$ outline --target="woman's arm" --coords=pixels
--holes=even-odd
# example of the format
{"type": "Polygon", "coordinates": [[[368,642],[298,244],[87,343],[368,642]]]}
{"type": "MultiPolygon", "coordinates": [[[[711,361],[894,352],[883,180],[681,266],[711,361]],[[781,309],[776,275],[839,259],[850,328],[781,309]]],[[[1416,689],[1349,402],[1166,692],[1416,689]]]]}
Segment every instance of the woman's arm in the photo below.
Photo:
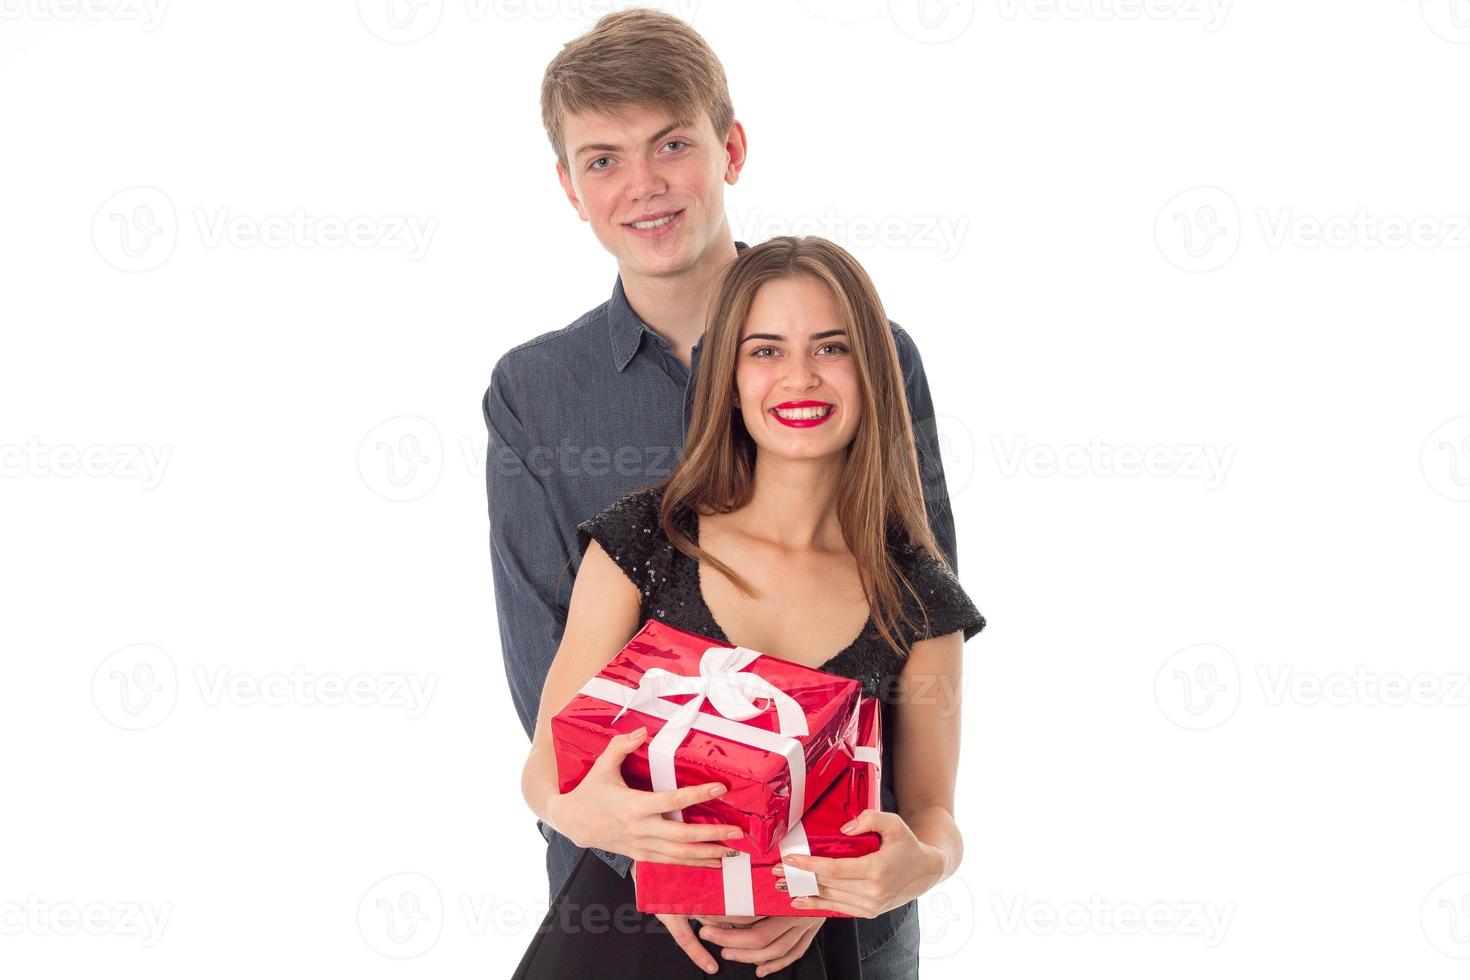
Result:
{"type": "MultiPolygon", "coordinates": [[[[893,738],[898,814],[869,809],[841,829],[848,834],[875,832],[883,839],[878,851],[856,858],[831,858],[791,855],[783,863],[816,873],[819,897],[791,899],[795,908],[837,911],[868,919],[900,906],[928,891],[955,871],[962,857],[962,841],[953,813],[959,749],[962,631],[915,643],[890,697],[896,722],[893,738]]],[[[785,873],[779,864],[772,871],[779,876],[785,873]]]]}
{"type": "Polygon", "coordinates": [[[912,647],[896,688],[894,750],[896,770],[895,787],[899,813],[921,843],[931,850],[938,876],[927,884],[925,891],[954,873],[963,857],[963,842],[954,815],[961,728],[962,660],[963,639],[961,631],[919,642],[912,647]]]}
{"type": "Polygon", "coordinates": [[[595,540],[590,543],[574,583],[566,628],[543,689],[532,745],[522,772],[522,794],[536,816],[581,847],[595,847],[638,859],[718,868],[727,846],[710,842],[743,837],[741,830],[731,825],[687,823],[665,819],[661,814],[706,801],[724,792],[727,786],[706,784],[658,792],[630,789],[621,778],[621,761],[640,746],[643,736],[621,735],[614,737],[582,781],[567,794],[560,794],[551,734],[551,718],[620,651],[639,626],[639,592],[595,540]]]}

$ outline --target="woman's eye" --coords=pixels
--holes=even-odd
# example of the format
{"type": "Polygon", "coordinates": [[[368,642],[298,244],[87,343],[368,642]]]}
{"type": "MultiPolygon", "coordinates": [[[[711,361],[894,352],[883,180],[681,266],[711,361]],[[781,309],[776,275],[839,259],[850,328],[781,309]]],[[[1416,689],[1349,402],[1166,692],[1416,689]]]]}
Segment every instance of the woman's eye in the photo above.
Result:
{"type": "Polygon", "coordinates": [[[846,346],[840,343],[830,343],[822,346],[819,350],[825,351],[830,350],[840,353],[846,353],[847,349],[846,346]]]}
{"type": "Polygon", "coordinates": [[[758,357],[765,356],[761,353],[768,351],[774,353],[776,349],[770,346],[759,346],[761,347],[754,348],[751,353],[754,356],[758,357]]]}

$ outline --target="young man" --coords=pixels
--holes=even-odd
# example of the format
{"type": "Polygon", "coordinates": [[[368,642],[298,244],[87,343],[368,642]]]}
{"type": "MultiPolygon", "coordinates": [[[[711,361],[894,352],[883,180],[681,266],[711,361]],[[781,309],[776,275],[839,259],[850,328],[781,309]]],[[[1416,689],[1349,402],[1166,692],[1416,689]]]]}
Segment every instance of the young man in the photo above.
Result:
{"type": "MultiPolygon", "coordinates": [[[[700,36],[677,18],[651,10],[631,10],[604,16],[590,32],[565,46],[546,69],[541,114],[557,158],[556,173],[570,204],[617,263],[619,274],[610,299],[560,330],[541,335],[510,350],[495,366],[483,406],[489,437],[487,479],[493,576],[503,657],[517,710],[528,737],[533,734],[543,682],[560,641],[576,562],[575,527],[627,493],[668,476],[683,446],[706,309],[721,271],[739,254],[724,212],[724,186],[735,184],[746,161],[746,132],[735,118],[722,66],[700,36]]],[[[955,559],[954,531],[933,423],[933,406],[919,354],[911,338],[895,324],[894,333],[915,428],[929,519],[942,550],[955,559]]],[[[780,965],[804,951],[822,920],[768,917],[742,930],[703,930],[700,937],[730,947],[736,959],[780,965]]],[[[911,976],[917,957],[917,916],[912,904],[859,924],[864,976],[911,976]]],[[[560,891],[582,853],[573,843],[538,821],[549,846],[547,864],[551,897],[560,891]]],[[[629,859],[597,850],[598,856],[626,877],[629,859]]],[[[688,940],[688,923],[663,917],[676,939],[688,940]]]]}

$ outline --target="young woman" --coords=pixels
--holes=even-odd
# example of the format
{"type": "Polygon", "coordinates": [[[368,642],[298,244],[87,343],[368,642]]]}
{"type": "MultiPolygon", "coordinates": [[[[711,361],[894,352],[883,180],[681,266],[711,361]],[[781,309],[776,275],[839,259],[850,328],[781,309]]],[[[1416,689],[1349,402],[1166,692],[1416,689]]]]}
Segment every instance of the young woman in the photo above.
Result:
{"type": "MultiPolygon", "coordinates": [[[[718,867],[735,827],[674,822],[659,815],[708,798],[720,789],[704,784],[660,793],[629,789],[620,778],[620,762],[648,736],[618,736],[575,790],[559,795],[548,721],[649,619],[861,681],[864,696],[883,698],[883,810],[863,812],[850,831],[880,833],[881,849],[858,859],[792,858],[790,863],[816,872],[820,895],[793,902],[868,918],[898,910],[912,917],[914,899],[956,870],[963,846],[952,812],[958,755],[961,646],[985,624],[943,559],[926,521],[911,425],[891,329],[871,282],[849,253],[823,239],[780,237],[746,250],[729,267],[718,290],[706,332],[688,438],[679,464],[664,484],[631,494],[577,529],[583,560],[573,588],[567,625],[542,695],[536,731],[523,774],[523,794],[536,815],[578,844],[646,860],[718,867]]],[[[585,853],[524,957],[516,977],[667,977],[719,972],[727,976],[858,977],[856,920],[806,917],[744,919],[637,914],[633,882],[585,853]]],[[[908,948],[902,974],[917,976],[917,948],[908,948]]]]}

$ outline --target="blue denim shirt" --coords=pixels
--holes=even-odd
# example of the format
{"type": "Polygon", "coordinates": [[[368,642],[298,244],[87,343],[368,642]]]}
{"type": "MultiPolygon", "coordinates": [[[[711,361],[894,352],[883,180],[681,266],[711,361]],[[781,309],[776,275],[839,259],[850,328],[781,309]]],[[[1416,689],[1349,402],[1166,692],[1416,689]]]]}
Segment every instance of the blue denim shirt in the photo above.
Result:
{"type": "MultiPolygon", "coordinates": [[[[696,343],[687,369],[665,340],[643,323],[627,302],[619,276],[610,299],[562,329],[538,336],[508,351],[496,364],[482,404],[489,437],[486,474],[492,569],[502,655],[516,710],[528,738],[533,735],[542,688],[565,626],[572,581],[580,559],[575,537],[576,524],[601,512],[625,494],[667,478],[682,451],[690,415],[701,344],[696,343]]],[[[917,347],[904,329],[890,321],[914,426],[927,514],[940,548],[955,563],[955,537],[929,389],[917,347]]],[[[549,845],[547,865],[551,898],[561,891],[582,850],[538,820],[538,826],[549,845]]],[[[632,862],[628,857],[594,849],[594,853],[625,877],[632,862]]],[[[875,929],[887,925],[881,917],[861,926],[875,929]]]]}

